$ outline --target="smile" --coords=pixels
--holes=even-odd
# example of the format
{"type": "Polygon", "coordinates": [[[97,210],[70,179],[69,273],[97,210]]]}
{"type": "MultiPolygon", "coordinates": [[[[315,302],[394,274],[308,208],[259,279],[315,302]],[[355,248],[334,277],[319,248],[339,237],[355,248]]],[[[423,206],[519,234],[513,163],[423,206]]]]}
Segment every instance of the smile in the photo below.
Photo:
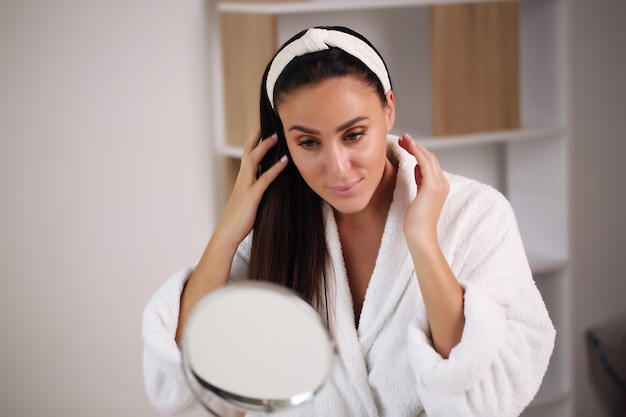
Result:
{"type": "Polygon", "coordinates": [[[362,180],[363,179],[358,180],[345,185],[339,186],[329,187],[332,193],[340,197],[349,197],[356,193],[362,180]]]}

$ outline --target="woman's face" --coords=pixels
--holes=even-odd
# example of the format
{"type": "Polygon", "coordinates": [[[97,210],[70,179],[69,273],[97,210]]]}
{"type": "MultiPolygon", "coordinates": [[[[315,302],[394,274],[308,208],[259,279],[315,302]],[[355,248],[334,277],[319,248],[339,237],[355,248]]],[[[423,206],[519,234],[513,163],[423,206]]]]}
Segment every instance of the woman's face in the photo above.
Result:
{"type": "Polygon", "coordinates": [[[337,211],[346,214],[361,212],[367,206],[378,187],[388,162],[386,155],[386,135],[392,128],[395,116],[394,98],[392,92],[387,93],[387,104],[383,106],[375,90],[358,78],[348,76],[328,79],[316,85],[303,87],[282,97],[277,107],[284,127],[287,144],[293,162],[308,185],[337,211]]]}

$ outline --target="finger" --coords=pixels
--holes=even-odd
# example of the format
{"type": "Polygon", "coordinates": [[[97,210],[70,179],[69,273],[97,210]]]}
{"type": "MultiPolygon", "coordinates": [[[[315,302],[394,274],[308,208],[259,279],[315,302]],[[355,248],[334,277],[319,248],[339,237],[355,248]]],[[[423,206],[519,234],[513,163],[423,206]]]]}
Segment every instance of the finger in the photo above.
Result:
{"type": "Polygon", "coordinates": [[[261,141],[256,140],[252,148],[245,150],[241,160],[240,172],[243,171],[246,176],[251,176],[250,178],[256,179],[261,161],[271,147],[275,146],[278,141],[276,135],[273,135],[261,141]]]}
{"type": "Polygon", "coordinates": [[[415,181],[417,185],[421,185],[422,179],[423,181],[423,176],[421,170],[421,168],[419,164],[418,163],[415,167],[414,171],[415,181]]]}
{"type": "Polygon", "coordinates": [[[416,158],[418,162],[422,161],[427,162],[424,160],[429,158],[428,154],[430,153],[425,147],[420,144],[409,135],[405,133],[399,140],[399,145],[416,158]]]}
{"type": "Polygon", "coordinates": [[[252,151],[256,156],[262,153],[261,159],[278,141],[278,135],[275,133],[272,135],[260,140],[259,141],[252,151]]]}
{"type": "Polygon", "coordinates": [[[429,152],[422,145],[417,142],[407,134],[404,134],[399,140],[399,145],[416,158],[417,164],[423,167],[427,166],[430,160],[429,152]]]}
{"type": "Polygon", "coordinates": [[[243,145],[243,154],[241,160],[238,177],[249,183],[255,182],[259,164],[263,156],[271,146],[267,145],[273,145],[272,140],[266,141],[262,141],[259,139],[260,135],[260,127],[259,123],[243,145]],[[268,142],[263,145],[264,152],[263,150],[259,157],[259,152],[256,150],[261,142],[268,142]]]}
{"type": "Polygon", "coordinates": [[[274,134],[260,141],[251,152],[250,154],[254,162],[254,163],[258,164],[272,147],[276,145],[278,141],[277,135],[274,134]]]}
{"type": "Polygon", "coordinates": [[[399,138],[398,142],[401,147],[416,158],[416,164],[414,169],[414,173],[415,183],[420,186],[424,177],[424,175],[422,171],[423,167],[419,162],[419,159],[424,159],[420,157],[422,153],[416,145],[416,143],[408,134],[404,134],[399,138]]]}
{"type": "Polygon", "coordinates": [[[414,145],[415,141],[407,134],[403,134],[398,140],[398,143],[401,147],[414,156],[415,149],[414,145]]]}
{"type": "Polygon", "coordinates": [[[260,123],[257,123],[256,127],[253,130],[250,134],[248,138],[245,142],[243,148],[244,152],[248,151],[249,152],[253,150],[257,145],[259,142],[261,136],[260,123]]]}
{"type": "Polygon", "coordinates": [[[414,172],[416,184],[420,185],[429,184],[434,186],[440,184],[447,188],[447,182],[439,161],[436,155],[418,142],[414,140],[407,134],[404,134],[399,140],[399,145],[404,148],[408,152],[415,157],[417,163],[414,172]]]}
{"type": "Polygon", "coordinates": [[[275,163],[260,176],[254,186],[260,188],[264,192],[271,183],[277,178],[280,173],[284,170],[288,163],[288,157],[285,155],[283,155],[280,160],[275,163]]]}

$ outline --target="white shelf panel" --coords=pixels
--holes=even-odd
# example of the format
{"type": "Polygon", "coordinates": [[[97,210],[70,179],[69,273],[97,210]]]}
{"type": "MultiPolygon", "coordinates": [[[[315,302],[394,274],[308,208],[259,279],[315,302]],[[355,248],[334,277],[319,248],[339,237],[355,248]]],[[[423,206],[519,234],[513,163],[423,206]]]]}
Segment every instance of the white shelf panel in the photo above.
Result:
{"type": "MultiPolygon", "coordinates": [[[[218,2],[216,7],[219,12],[238,13],[277,14],[310,13],[318,12],[377,9],[385,9],[405,7],[426,6],[436,4],[469,3],[476,0],[310,0],[308,1],[301,1],[270,3],[218,2]]],[[[511,0],[490,0],[493,1],[513,1],[511,0]]]]}
{"type": "Polygon", "coordinates": [[[241,159],[243,155],[243,149],[240,147],[235,146],[231,145],[224,145],[220,147],[219,152],[223,156],[232,158],[237,159],[241,159]]]}
{"type": "MultiPolygon", "coordinates": [[[[448,149],[479,146],[484,145],[502,143],[533,140],[545,140],[559,137],[565,133],[565,129],[560,127],[543,127],[539,128],[527,128],[516,130],[512,130],[471,134],[438,137],[414,135],[413,138],[418,141],[428,149],[432,150],[441,149],[448,149]]],[[[234,158],[241,158],[242,154],[241,148],[233,145],[222,145],[219,151],[221,155],[234,158]]]]}
{"type": "Polygon", "coordinates": [[[429,136],[427,137],[416,136],[414,139],[418,140],[422,145],[431,150],[455,148],[470,146],[476,146],[489,144],[504,143],[516,141],[550,139],[558,137],[565,133],[565,129],[560,127],[538,127],[540,128],[529,127],[529,128],[501,131],[483,133],[436,137],[429,136]]]}

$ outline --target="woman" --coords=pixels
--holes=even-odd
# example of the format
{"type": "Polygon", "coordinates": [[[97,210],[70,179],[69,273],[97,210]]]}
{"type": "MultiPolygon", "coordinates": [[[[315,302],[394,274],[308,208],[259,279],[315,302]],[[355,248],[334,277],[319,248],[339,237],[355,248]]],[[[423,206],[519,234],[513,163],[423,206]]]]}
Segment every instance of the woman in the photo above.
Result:
{"type": "Polygon", "coordinates": [[[327,27],[302,31],[284,45],[266,67],[261,90],[261,132],[247,141],[234,191],[198,265],[171,278],[156,293],[144,311],[144,374],[149,397],[164,412],[177,412],[194,402],[182,375],[177,345],[190,312],[200,298],[231,280],[270,278],[299,292],[325,316],[339,352],[330,380],[312,401],[287,413],[296,416],[518,416],[537,392],[553,349],[555,332],[530,271],[512,209],[503,196],[484,184],[443,172],[435,156],[405,134],[397,139],[389,135],[395,120],[395,98],[385,63],[368,40],[347,28],[327,27]]]}

